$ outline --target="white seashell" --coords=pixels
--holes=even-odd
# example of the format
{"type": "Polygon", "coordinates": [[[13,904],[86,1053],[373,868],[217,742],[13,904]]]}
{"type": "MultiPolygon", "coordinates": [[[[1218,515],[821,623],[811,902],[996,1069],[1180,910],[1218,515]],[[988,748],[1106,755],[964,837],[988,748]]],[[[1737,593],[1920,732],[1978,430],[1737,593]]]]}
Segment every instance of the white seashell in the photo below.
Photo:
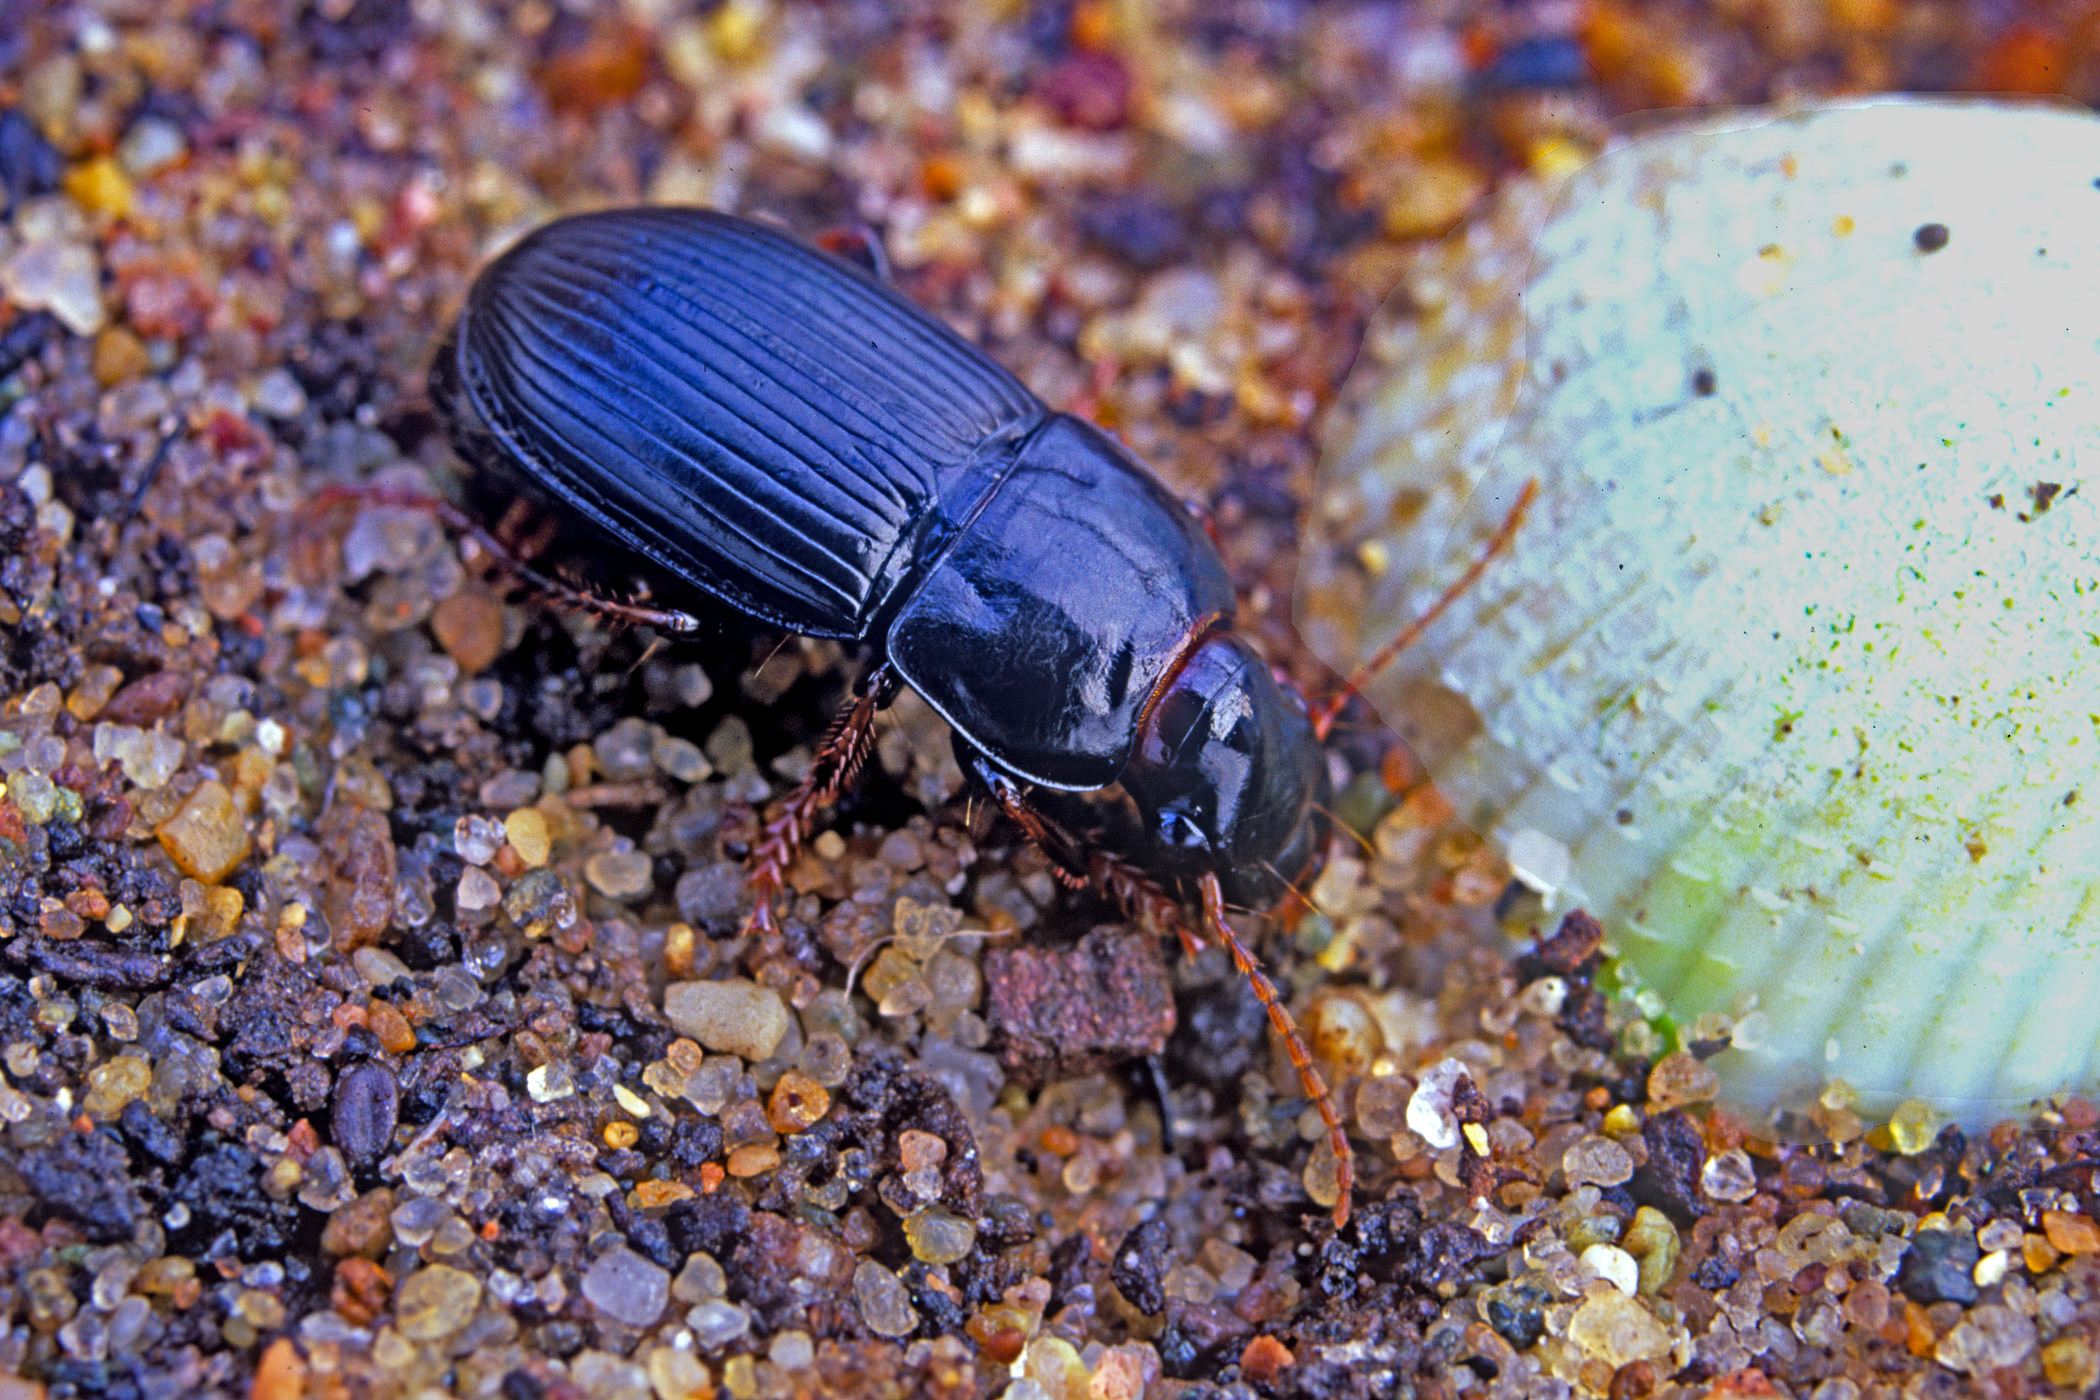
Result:
{"type": "Polygon", "coordinates": [[[1368,694],[1384,716],[1414,731],[1453,806],[1571,905],[1588,907],[1675,1017],[1754,1014],[1761,1034],[1716,1060],[1732,1095],[1758,1109],[1809,1102],[1828,1078],[1853,1085],[1864,1113],[1919,1096],[1961,1122],[1989,1122],[2049,1093],[2100,1084],[2100,175],[2100,120],[2081,110],[1980,101],[1896,100],[1783,115],[1741,114],[1620,144],[1553,190],[1524,181],[1420,267],[1373,330],[1331,431],[1300,588],[1300,629],[1344,673],[1414,616],[1479,553],[1529,478],[1542,492],[1507,555],[1368,694]]]}

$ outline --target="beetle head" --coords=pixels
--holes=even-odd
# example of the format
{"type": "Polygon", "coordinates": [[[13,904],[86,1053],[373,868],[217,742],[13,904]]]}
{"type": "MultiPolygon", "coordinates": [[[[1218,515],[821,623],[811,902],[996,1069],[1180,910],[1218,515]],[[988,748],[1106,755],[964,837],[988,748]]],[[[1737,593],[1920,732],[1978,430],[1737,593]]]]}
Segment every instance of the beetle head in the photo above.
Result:
{"type": "Polygon", "coordinates": [[[1321,813],[1330,791],[1325,760],[1302,701],[1281,687],[1248,643],[1229,633],[1215,636],[1195,650],[1150,708],[1121,782],[1160,847],[1156,864],[1163,872],[1184,877],[1216,872],[1229,901],[1250,907],[1267,907],[1309,867],[1321,834],[1321,813]]]}

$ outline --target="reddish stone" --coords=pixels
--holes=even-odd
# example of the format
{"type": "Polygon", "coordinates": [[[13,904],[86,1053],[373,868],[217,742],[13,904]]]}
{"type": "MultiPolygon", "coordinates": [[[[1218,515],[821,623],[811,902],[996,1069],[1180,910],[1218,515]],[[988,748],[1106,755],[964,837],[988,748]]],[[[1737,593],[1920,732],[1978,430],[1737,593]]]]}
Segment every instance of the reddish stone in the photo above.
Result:
{"type": "Polygon", "coordinates": [[[158,671],[132,681],[117,691],[98,714],[97,719],[140,727],[146,727],[174,712],[187,697],[191,687],[190,677],[186,673],[174,671],[158,671]]]}
{"type": "Polygon", "coordinates": [[[1117,1061],[1159,1052],[1175,1026],[1175,1011],[1167,971],[1158,938],[1118,927],[1103,927],[1066,947],[1023,946],[989,951],[984,959],[988,1016],[1002,1063],[1013,1075],[1031,1082],[1084,1075],[1117,1061]]]}

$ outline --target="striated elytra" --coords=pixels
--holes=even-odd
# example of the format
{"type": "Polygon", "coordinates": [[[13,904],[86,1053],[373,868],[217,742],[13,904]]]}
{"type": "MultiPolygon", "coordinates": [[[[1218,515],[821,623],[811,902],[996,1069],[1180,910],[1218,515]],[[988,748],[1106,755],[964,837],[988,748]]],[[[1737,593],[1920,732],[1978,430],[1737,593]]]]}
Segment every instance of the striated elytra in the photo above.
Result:
{"type": "Polygon", "coordinates": [[[1326,770],[1304,710],[1231,627],[1235,603],[1225,567],[1198,522],[1129,453],[1091,424],[1047,409],[1017,379],[934,318],[858,268],[763,226],[708,210],[635,208],[563,218],[530,234],[481,273],[432,373],[432,391],[468,460],[654,566],[654,574],[754,618],[804,634],[866,642],[951,724],[968,757],[1028,786],[1079,792],[1123,783],[1159,844],[1140,864],[1173,876],[1216,870],[1234,901],[1269,902],[1310,857],[1326,770]]]}

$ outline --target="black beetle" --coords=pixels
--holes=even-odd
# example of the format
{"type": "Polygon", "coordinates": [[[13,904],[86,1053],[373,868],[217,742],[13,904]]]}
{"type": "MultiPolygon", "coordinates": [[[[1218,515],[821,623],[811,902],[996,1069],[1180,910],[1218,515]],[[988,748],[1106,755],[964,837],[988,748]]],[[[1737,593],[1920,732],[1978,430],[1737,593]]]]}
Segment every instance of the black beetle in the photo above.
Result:
{"type": "MultiPolygon", "coordinates": [[[[1345,1221],[1352,1175],[1349,1147],[1330,1099],[1278,995],[1224,918],[1225,903],[1266,908],[1315,863],[1330,789],[1319,729],[1304,703],[1233,630],[1234,598],[1226,568],[1201,525],[1130,453],[1090,423],[1050,409],[981,351],[859,267],[757,224],[711,211],[650,207],[566,217],[532,232],[480,273],[431,373],[431,393],[461,453],[489,479],[589,526],[620,554],[637,556],[672,603],[704,599],[794,632],[866,643],[877,662],[805,780],[769,820],[752,857],[756,927],[771,927],[771,902],[819,811],[855,773],[894,684],[908,683],[950,722],[960,756],[1072,881],[1096,881],[1136,914],[1166,921],[1193,951],[1198,937],[1181,911],[1192,895],[1261,998],[1329,1128],[1345,1221]],[[1073,837],[1074,794],[1120,785],[1144,823],[1137,850],[1108,853],[1073,837]]],[[[604,606],[683,629],[688,613],[604,606]]]]}

